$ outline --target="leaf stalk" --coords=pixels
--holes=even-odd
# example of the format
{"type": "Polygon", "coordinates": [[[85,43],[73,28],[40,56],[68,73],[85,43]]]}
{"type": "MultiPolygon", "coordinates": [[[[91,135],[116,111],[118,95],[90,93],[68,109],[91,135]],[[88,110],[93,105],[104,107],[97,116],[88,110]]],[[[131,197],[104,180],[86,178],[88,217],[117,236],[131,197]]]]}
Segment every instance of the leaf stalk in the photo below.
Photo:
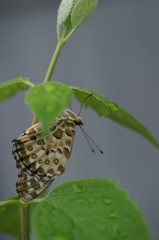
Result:
{"type": "Polygon", "coordinates": [[[22,203],[19,207],[20,224],[20,240],[30,240],[30,208],[29,204],[25,203],[22,203]]]}
{"type": "MultiPolygon", "coordinates": [[[[69,29],[65,28],[61,37],[58,41],[58,42],[53,55],[48,69],[44,80],[44,83],[46,83],[50,81],[57,61],[63,46],[64,45],[66,41],[65,40],[66,35],[67,37],[68,30],[69,29]]],[[[38,122],[38,120],[36,116],[35,115],[33,116],[32,125],[33,125],[38,122]]]]}

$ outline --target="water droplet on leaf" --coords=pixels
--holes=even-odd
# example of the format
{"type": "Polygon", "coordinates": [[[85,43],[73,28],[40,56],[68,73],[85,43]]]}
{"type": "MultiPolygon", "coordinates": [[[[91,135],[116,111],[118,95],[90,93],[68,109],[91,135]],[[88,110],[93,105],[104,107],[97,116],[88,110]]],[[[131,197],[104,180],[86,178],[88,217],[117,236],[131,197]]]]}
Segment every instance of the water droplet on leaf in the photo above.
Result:
{"type": "Polygon", "coordinates": [[[116,112],[118,111],[118,106],[116,104],[112,103],[108,103],[108,107],[112,110],[116,112]]]}
{"type": "Polygon", "coordinates": [[[116,219],[117,217],[117,213],[113,212],[109,214],[109,218],[112,219],[116,219]]]}
{"type": "Polygon", "coordinates": [[[106,199],[104,199],[104,204],[107,205],[111,205],[112,204],[112,200],[108,198],[106,199]]]}
{"type": "Polygon", "coordinates": [[[84,189],[83,185],[79,184],[74,184],[73,187],[73,193],[81,193],[85,191],[85,187],[84,189]]]}

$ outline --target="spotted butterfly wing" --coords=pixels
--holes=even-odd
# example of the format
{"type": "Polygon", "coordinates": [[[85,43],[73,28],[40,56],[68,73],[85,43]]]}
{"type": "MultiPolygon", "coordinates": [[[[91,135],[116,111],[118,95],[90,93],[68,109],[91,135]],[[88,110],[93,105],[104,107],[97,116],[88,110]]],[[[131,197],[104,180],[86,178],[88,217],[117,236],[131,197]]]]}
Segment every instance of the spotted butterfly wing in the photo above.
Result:
{"type": "Polygon", "coordinates": [[[68,109],[66,109],[62,115],[56,121],[51,127],[47,136],[43,137],[41,136],[42,126],[40,122],[32,126],[23,132],[18,138],[13,140],[13,153],[16,163],[18,170],[18,180],[16,184],[17,189],[20,199],[24,201],[28,201],[34,199],[46,189],[52,182],[56,177],[61,175],[65,170],[67,164],[71,154],[73,142],[75,134],[75,129],[76,125],[83,125],[82,121],[80,117],[68,109]]]}

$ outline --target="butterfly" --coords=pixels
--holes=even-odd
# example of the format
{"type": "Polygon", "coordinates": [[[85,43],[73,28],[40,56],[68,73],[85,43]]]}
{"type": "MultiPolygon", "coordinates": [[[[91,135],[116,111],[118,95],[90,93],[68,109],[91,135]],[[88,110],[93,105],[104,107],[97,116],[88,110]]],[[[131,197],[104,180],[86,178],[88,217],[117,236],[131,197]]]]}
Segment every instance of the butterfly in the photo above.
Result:
{"type": "Polygon", "coordinates": [[[70,110],[66,109],[50,128],[48,134],[45,136],[42,135],[42,123],[37,123],[24,131],[18,138],[13,140],[13,148],[12,152],[16,161],[16,165],[18,169],[18,180],[16,184],[16,188],[19,196],[22,201],[29,201],[35,198],[40,194],[52,183],[55,178],[59,176],[65,171],[68,161],[70,157],[75,134],[75,130],[77,125],[81,126],[83,123],[81,117],[70,110]]]}

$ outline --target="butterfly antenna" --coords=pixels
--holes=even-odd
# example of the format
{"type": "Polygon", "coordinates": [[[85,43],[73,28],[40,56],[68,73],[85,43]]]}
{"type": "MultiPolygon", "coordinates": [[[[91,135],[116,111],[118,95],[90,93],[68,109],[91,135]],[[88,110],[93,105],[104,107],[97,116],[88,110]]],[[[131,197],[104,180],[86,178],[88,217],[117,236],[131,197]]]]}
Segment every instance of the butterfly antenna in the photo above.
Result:
{"type": "Polygon", "coordinates": [[[86,100],[94,94],[92,93],[90,94],[86,97],[84,101],[81,105],[80,110],[78,114],[79,117],[80,115],[80,114],[84,104],[85,104],[86,100]]]}
{"type": "Polygon", "coordinates": [[[88,134],[83,128],[81,125],[79,125],[82,131],[82,132],[84,135],[92,151],[92,152],[96,152],[95,151],[92,147],[89,140],[91,140],[93,144],[94,144],[101,154],[103,154],[103,152],[92,139],[88,134]]]}
{"type": "Polygon", "coordinates": [[[92,147],[90,142],[86,134],[85,133],[84,129],[79,125],[84,136],[85,137],[87,142],[90,147],[92,152],[94,153],[95,151],[92,147]]]}

